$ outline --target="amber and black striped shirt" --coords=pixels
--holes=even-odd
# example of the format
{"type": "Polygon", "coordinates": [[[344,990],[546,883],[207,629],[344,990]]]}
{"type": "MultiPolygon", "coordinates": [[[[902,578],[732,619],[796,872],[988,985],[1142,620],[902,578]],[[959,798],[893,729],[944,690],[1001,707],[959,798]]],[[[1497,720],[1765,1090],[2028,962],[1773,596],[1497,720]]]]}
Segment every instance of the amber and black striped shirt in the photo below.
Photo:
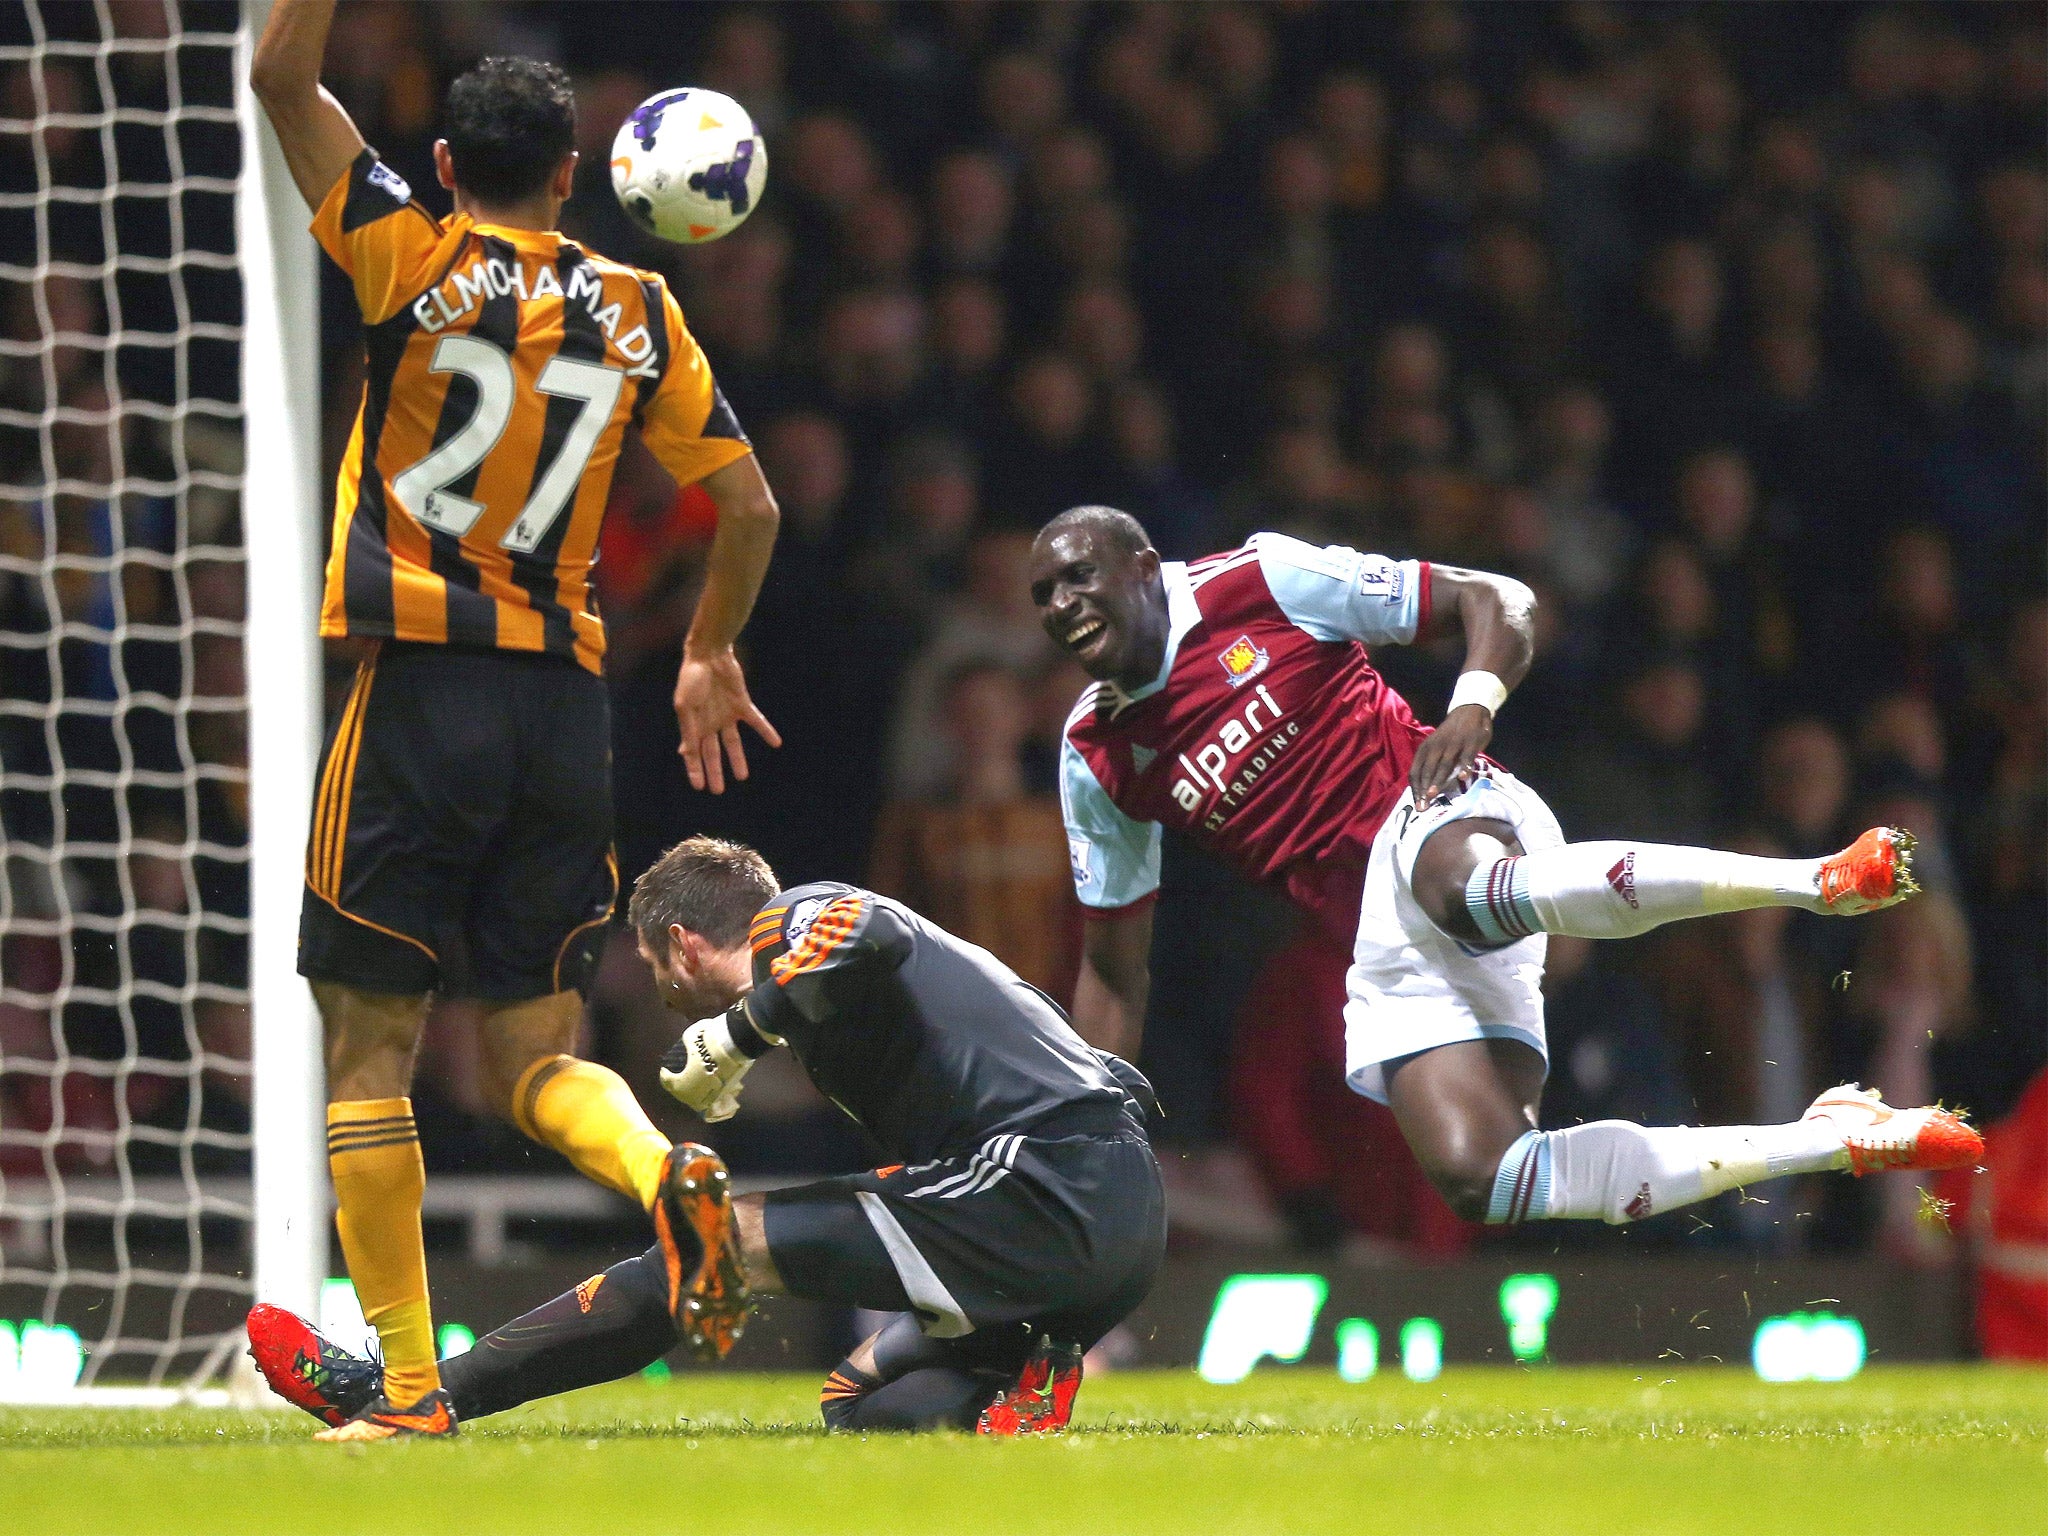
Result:
{"type": "Polygon", "coordinates": [[[589,579],[612,475],[629,424],[679,483],[687,485],[752,451],[661,277],[596,257],[560,234],[474,224],[467,214],[439,221],[412,197],[408,185],[367,147],[323,201],[311,229],[353,282],[366,327],[367,375],[362,406],[340,470],[320,632],[559,654],[599,671],[605,642],[589,579]]]}

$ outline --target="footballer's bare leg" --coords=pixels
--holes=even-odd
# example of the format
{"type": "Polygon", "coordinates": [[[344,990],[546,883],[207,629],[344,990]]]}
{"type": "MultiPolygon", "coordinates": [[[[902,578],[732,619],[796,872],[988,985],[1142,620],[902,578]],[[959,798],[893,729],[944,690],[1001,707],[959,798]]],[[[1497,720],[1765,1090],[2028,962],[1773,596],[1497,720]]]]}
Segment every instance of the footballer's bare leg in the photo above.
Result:
{"type": "Polygon", "coordinates": [[[1453,1210],[1466,1220],[1486,1221],[1496,1177],[1510,1148],[1535,1129],[1546,1067],[1536,1051],[1517,1040],[1475,1040],[1445,1044],[1387,1066],[1388,1102],[1419,1165],[1453,1210]]]}
{"type": "Polygon", "coordinates": [[[421,1034],[431,998],[427,995],[380,994],[329,982],[314,981],[310,984],[322,1019],[329,1103],[396,1097],[408,1094],[421,1034]]]}
{"type": "Polygon", "coordinates": [[[561,1153],[580,1173],[652,1209],[671,1141],[652,1124],[628,1085],[614,1070],[575,1056],[584,1010],[582,995],[572,990],[523,1000],[491,1004],[481,1026],[480,1049],[483,1087],[489,1104],[530,1138],[561,1153]]]}
{"type": "MultiPolygon", "coordinates": [[[[1778,1126],[1657,1127],[1608,1120],[1545,1133],[1535,1128],[1544,1067],[1534,1048],[1498,1039],[1447,1044],[1393,1064],[1388,1073],[1389,1103],[1427,1175],[1460,1216],[1490,1222],[1587,1218],[1622,1224],[1764,1180],[1806,1172],[1971,1166],[1981,1154],[1982,1138],[1953,1114],[1937,1107],[1893,1111],[1873,1093],[1850,1087],[1824,1092],[1800,1121],[1778,1126]]],[[[1685,916],[1767,905],[1796,905],[1844,913],[1889,905],[1912,894],[1909,838],[1879,828],[1828,861],[1773,860],[1661,845],[1569,844],[1525,856],[1507,823],[1478,819],[1450,823],[1427,840],[1417,856],[1410,888],[1435,925],[1466,944],[1499,948],[1543,931],[1615,938],[1685,916]],[[1518,872],[1542,861],[1537,880],[1518,872]]]]}
{"type": "Polygon", "coordinates": [[[784,1287],[766,1238],[764,1212],[765,1197],[758,1194],[736,1196],[732,1201],[734,1222],[738,1237],[739,1249],[749,1291],[755,1293],[783,1293],[784,1287]]]}

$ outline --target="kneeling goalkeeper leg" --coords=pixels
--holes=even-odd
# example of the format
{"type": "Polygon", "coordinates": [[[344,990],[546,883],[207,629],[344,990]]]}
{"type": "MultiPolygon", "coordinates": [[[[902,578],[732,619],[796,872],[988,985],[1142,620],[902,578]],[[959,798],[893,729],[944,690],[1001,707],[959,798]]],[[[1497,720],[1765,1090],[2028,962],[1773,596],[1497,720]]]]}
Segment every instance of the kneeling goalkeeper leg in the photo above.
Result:
{"type": "Polygon", "coordinates": [[[528,1401],[629,1376],[662,1358],[678,1341],[669,1307],[663,1253],[658,1245],[637,1258],[618,1264],[481,1338],[469,1352],[443,1362],[441,1374],[461,1421],[506,1410],[528,1401]]]}
{"type": "Polygon", "coordinates": [[[1002,1368],[980,1364],[975,1357],[982,1352],[962,1349],[962,1341],[933,1339],[923,1334],[913,1317],[902,1314],[860,1345],[829,1375],[821,1394],[821,1412],[828,1429],[904,1431],[950,1428],[972,1432],[981,1414],[1016,1376],[1015,1364],[1002,1368]]]}

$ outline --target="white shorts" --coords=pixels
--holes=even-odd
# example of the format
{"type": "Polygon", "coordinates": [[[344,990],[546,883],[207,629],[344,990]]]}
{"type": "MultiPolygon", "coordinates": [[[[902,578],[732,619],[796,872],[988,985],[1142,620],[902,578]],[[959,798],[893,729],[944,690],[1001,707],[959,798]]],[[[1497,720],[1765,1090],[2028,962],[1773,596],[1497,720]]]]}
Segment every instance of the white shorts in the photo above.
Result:
{"type": "Polygon", "coordinates": [[[1525,852],[1560,846],[1565,840],[1553,813],[1535,791],[1499,767],[1491,767],[1459,793],[1418,813],[1408,789],[1375,838],[1368,867],[1346,1003],[1346,1078],[1353,1091],[1386,1103],[1385,1064],[1434,1047],[1469,1040],[1500,1038],[1521,1040],[1547,1059],[1541,984],[1548,938],[1542,932],[1500,948],[1480,949],[1452,937],[1436,926],[1418,905],[1411,884],[1416,859],[1426,838],[1453,820],[1495,818],[1514,827],[1525,852]]]}

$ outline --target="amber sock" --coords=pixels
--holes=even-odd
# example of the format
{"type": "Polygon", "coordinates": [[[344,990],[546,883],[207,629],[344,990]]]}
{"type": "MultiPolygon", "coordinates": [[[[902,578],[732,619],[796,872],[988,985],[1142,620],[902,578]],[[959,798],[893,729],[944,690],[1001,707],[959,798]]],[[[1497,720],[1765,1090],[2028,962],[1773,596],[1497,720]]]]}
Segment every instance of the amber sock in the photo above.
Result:
{"type": "Polygon", "coordinates": [[[377,1330],[385,1362],[385,1395],[395,1406],[409,1406],[439,1387],[420,1220],[425,1168],[408,1097],[330,1103],[327,1114],[329,1164],[337,1201],[337,1225],[348,1267],[366,1321],[377,1330]]]}
{"type": "Polygon", "coordinates": [[[514,1121],[527,1136],[563,1154],[585,1177],[635,1199],[645,1208],[651,1208],[658,1193],[661,1165],[672,1143],[653,1126],[625,1081],[609,1068],[567,1055],[557,1055],[535,1062],[521,1076],[513,1092],[514,1121]]]}

